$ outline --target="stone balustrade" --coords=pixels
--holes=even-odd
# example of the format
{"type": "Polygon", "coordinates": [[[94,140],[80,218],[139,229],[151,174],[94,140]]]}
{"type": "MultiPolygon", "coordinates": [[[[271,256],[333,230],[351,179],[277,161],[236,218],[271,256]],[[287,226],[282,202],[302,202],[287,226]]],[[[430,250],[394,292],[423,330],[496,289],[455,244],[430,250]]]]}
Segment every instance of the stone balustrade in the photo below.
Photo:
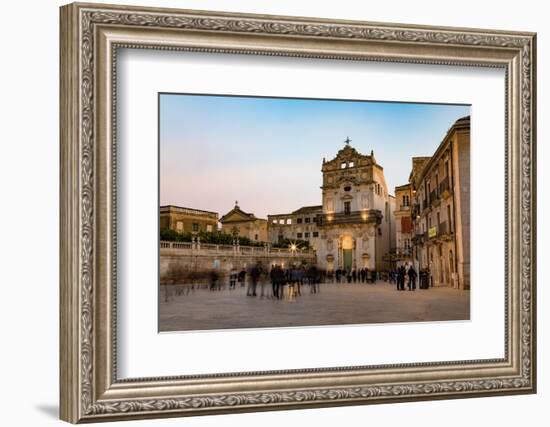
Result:
{"type": "Polygon", "coordinates": [[[269,245],[263,246],[251,246],[229,245],[195,242],[183,242],[161,241],[160,244],[161,254],[184,255],[197,255],[201,254],[208,255],[240,255],[247,256],[251,255],[266,256],[274,255],[279,256],[315,256],[315,252],[311,249],[307,250],[284,248],[274,248],[269,245]]]}

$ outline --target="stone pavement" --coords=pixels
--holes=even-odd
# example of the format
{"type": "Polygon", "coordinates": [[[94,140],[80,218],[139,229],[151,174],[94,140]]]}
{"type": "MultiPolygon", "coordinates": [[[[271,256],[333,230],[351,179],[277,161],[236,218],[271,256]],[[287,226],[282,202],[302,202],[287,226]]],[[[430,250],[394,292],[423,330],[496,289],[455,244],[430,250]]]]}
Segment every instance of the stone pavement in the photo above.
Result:
{"type": "Polygon", "coordinates": [[[320,284],[320,293],[312,294],[308,285],[302,286],[302,295],[290,298],[286,294],[284,300],[271,299],[271,285],[265,285],[265,297],[260,296],[261,288],[258,284],[257,297],[246,297],[246,287],[238,287],[231,291],[227,286],[223,289],[213,291],[203,288],[193,291],[186,285],[180,287],[180,293],[173,286],[167,291],[163,285],[159,297],[160,307],[160,321],[159,328],[160,332],[173,331],[250,328],[326,325],[457,320],[470,320],[470,292],[441,287],[412,291],[397,291],[395,285],[380,281],[375,284],[320,284]]]}
{"type": "MultiPolygon", "coordinates": [[[[470,320],[470,292],[447,288],[418,289],[414,291],[397,291],[394,284],[380,281],[375,284],[348,284],[324,283],[320,285],[320,293],[312,294],[308,285],[302,286],[302,296],[289,298],[287,294],[283,300],[271,299],[271,285],[265,285],[264,297],[260,296],[261,288],[258,284],[257,297],[246,297],[246,287],[238,287],[234,291],[227,288],[212,291],[205,288],[192,291],[188,286],[181,286],[179,293],[173,286],[167,291],[162,285],[160,296],[160,323],[159,328],[160,332],[192,330],[252,328],[325,325],[456,320],[470,320]]],[[[284,293],[288,294],[286,285],[284,293]]]]}

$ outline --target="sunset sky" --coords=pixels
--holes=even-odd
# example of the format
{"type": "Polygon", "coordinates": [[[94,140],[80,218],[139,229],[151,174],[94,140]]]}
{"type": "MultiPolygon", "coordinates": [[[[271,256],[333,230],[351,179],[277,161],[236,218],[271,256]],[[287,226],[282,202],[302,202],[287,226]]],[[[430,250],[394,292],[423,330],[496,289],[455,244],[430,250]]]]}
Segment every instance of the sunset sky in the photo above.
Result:
{"type": "Polygon", "coordinates": [[[454,105],[270,98],[161,94],[159,103],[160,165],[160,205],[170,204],[218,212],[221,216],[232,209],[236,200],[244,211],[253,213],[258,217],[265,218],[268,214],[287,213],[304,206],[321,204],[321,168],[323,157],[330,161],[344,145],[344,140],[349,136],[352,145],[362,154],[369,154],[372,149],[377,162],[383,167],[390,194],[394,194],[394,188],[407,182],[411,167],[411,156],[431,156],[456,119],[470,114],[470,106],[454,105]]]}

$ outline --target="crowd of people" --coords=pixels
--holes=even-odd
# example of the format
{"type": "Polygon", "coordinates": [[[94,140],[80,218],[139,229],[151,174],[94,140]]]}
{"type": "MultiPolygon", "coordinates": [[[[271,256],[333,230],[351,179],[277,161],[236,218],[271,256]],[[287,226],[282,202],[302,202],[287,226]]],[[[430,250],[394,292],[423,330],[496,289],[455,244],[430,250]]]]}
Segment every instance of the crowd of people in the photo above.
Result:
{"type": "Polygon", "coordinates": [[[302,296],[302,287],[306,284],[309,288],[309,292],[314,294],[319,292],[319,285],[322,279],[320,272],[315,266],[294,266],[285,269],[280,265],[273,265],[269,271],[263,268],[261,264],[257,264],[248,271],[244,269],[239,271],[233,267],[229,274],[229,290],[234,289],[238,286],[244,287],[248,277],[248,283],[246,295],[252,297],[261,296],[271,297],[277,299],[281,299],[285,297],[285,290],[288,297],[302,296]],[[271,285],[270,289],[266,289],[266,285],[269,281],[271,285]]]}
{"type": "MultiPolygon", "coordinates": [[[[227,274],[215,269],[199,273],[195,272],[186,274],[187,285],[166,286],[175,290],[176,295],[192,292],[200,288],[207,288],[211,291],[219,291],[227,287],[231,291],[240,288],[246,288],[246,297],[262,297],[277,299],[290,299],[301,296],[305,285],[310,294],[320,293],[320,283],[352,284],[359,283],[375,283],[379,280],[395,283],[398,291],[408,290],[413,291],[417,289],[417,282],[420,289],[425,289],[429,287],[429,272],[421,271],[420,278],[412,264],[403,264],[392,270],[380,272],[366,268],[356,269],[338,269],[334,271],[326,271],[319,269],[314,265],[297,265],[284,268],[282,265],[272,265],[269,269],[258,263],[250,268],[232,269],[227,274]]],[[[168,299],[168,288],[165,293],[168,299]]]]}

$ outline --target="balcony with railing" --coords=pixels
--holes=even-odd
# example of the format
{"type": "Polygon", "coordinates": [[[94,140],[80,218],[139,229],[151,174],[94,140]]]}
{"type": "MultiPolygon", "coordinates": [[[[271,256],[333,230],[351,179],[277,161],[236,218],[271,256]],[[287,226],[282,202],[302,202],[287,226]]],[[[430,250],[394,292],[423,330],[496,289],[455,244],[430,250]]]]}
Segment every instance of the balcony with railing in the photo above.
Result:
{"type": "Polygon", "coordinates": [[[451,195],[450,185],[450,181],[448,176],[443,179],[439,185],[439,192],[442,198],[446,199],[447,198],[451,195]]]}
{"type": "Polygon", "coordinates": [[[421,212],[423,212],[429,208],[428,198],[424,198],[423,200],[422,198],[421,212]]]}
{"type": "Polygon", "coordinates": [[[317,227],[323,227],[340,224],[350,224],[373,223],[379,224],[382,218],[382,214],[380,210],[372,210],[353,211],[347,211],[335,213],[317,214],[317,227]]]}
{"type": "Polygon", "coordinates": [[[417,245],[423,245],[427,240],[428,242],[428,233],[426,232],[422,232],[420,233],[416,233],[416,234],[413,238],[413,243],[417,245]]]}
{"type": "Polygon", "coordinates": [[[452,238],[452,232],[447,221],[443,221],[434,227],[430,228],[429,232],[428,232],[430,240],[440,239],[441,240],[447,240],[452,238]]]}
{"type": "Polygon", "coordinates": [[[439,195],[437,191],[438,190],[434,190],[430,192],[430,206],[438,206],[440,203],[439,195]]]}

